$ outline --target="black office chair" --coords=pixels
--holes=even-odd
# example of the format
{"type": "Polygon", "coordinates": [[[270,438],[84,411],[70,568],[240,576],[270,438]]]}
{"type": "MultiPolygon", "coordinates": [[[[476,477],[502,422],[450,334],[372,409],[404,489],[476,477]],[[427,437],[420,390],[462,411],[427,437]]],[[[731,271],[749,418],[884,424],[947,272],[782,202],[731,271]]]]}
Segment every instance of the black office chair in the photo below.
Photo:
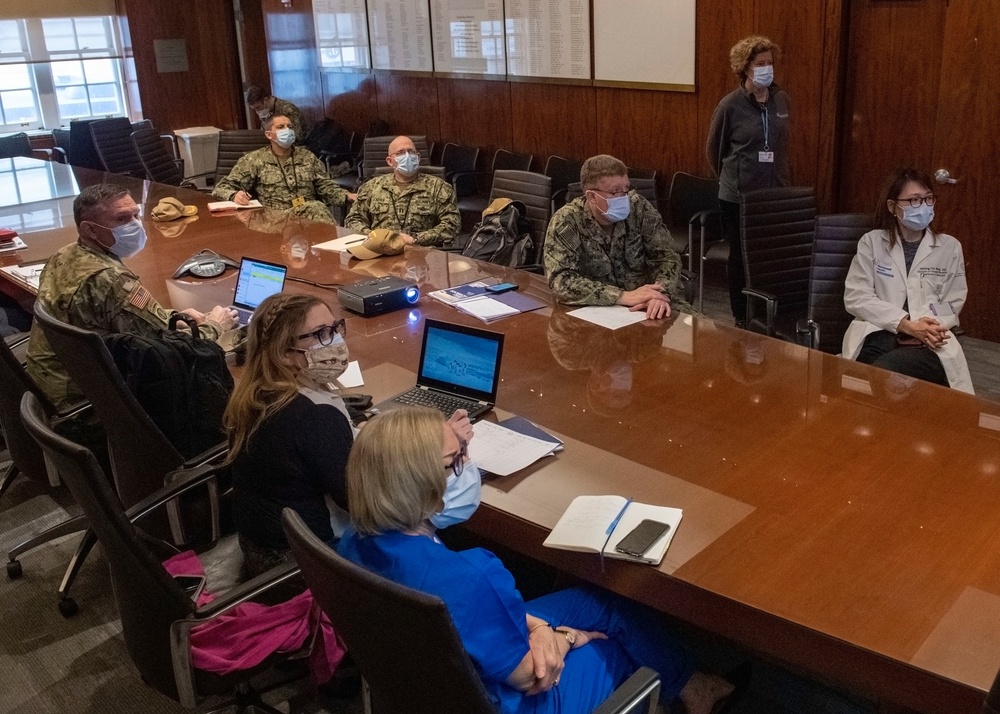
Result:
{"type": "Polygon", "coordinates": [[[535,255],[533,263],[537,266],[541,265],[544,238],[551,215],[551,190],[552,182],[550,177],[528,171],[499,170],[494,173],[494,179],[489,198],[490,203],[496,198],[504,197],[522,202],[526,206],[528,219],[532,227],[532,239],[535,245],[535,255]]]}
{"type": "Polygon", "coordinates": [[[810,268],[808,305],[806,321],[809,337],[807,345],[830,354],[840,354],[843,337],[853,318],[846,310],[844,303],[845,282],[860,238],[873,228],[871,214],[834,214],[817,216],[810,268]]]}
{"type": "Polygon", "coordinates": [[[477,173],[477,190],[475,195],[458,197],[458,205],[462,218],[462,233],[468,233],[481,219],[483,210],[489,205],[489,192],[492,186],[493,175],[499,170],[530,171],[533,158],[533,154],[519,154],[502,149],[498,149],[494,155],[489,176],[489,183],[482,183],[486,187],[481,190],[479,178],[477,173]]]}
{"type": "MultiPolygon", "coordinates": [[[[146,176],[150,181],[171,186],[184,186],[192,188],[197,188],[195,184],[188,179],[199,177],[195,176],[186,178],[184,174],[184,162],[167,151],[163,139],[170,139],[173,135],[161,135],[153,127],[145,127],[132,132],[130,139],[144,169],[146,176]]],[[[207,173],[199,176],[206,176],[211,174],[207,173]]]]}
{"type": "Polygon", "coordinates": [[[64,150],[66,157],[64,162],[75,167],[87,168],[97,171],[104,171],[103,165],[95,147],[90,130],[90,124],[99,120],[91,119],[71,120],[69,130],[53,130],[53,137],[57,146],[64,150]]]}
{"type": "Polygon", "coordinates": [[[256,130],[224,130],[219,133],[219,147],[214,175],[214,182],[217,183],[231,172],[240,158],[251,151],[268,146],[269,142],[262,131],[256,130]]]}
{"type": "MultiPolygon", "coordinates": [[[[66,371],[89,400],[106,432],[116,490],[124,506],[129,508],[161,488],[169,474],[187,469],[197,469],[221,457],[227,448],[225,443],[186,461],[179,451],[169,442],[132,394],[114,363],[100,335],[95,332],[75,327],[54,318],[40,303],[35,302],[35,315],[46,337],[66,371]]],[[[186,543],[188,536],[175,503],[168,510],[170,515],[169,532],[176,544],[186,543]]],[[[207,489],[212,523],[218,522],[218,493],[213,480],[207,489]]],[[[167,537],[166,525],[160,518],[146,526],[157,537],[167,537]]],[[[219,538],[219,532],[213,529],[209,537],[213,542],[219,538]]]]}
{"type": "Polygon", "coordinates": [[[784,187],[750,191],[743,194],[740,209],[741,247],[743,251],[747,301],[746,324],[748,329],[794,342],[798,340],[797,321],[806,316],[809,290],[809,276],[816,215],[813,187],[784,187]]]}
{"type": "Polygon", "coordinates": [[[551,178],[553,212],[562,207],[567,201],[567,192],[569,184],[580,181],[580,173],[583,163],[553,155],[548,158],[543,174],[551,178]]]}
{"type": "Polygon", "coordinates": [[[19,157],[38,158],[51,160],[54,152],[50,149],[33,149],[30,144],[30,139],[26,133],[22,132],[0,137],[0,159],[19,157]]]}
{"type": "Polygon", "coordinates": [[[480,149],[476,147],[464,146],[452,143],[446,143],[441,156],[441,164],[444,168],[446,173],[446,180],[453,185],[456,198],[473,195],[477,192],[476,173],[476,167],[480,149]]]}
{"type": "Polygon", "coordinates": [[[698,177],[684,172],[676,172],[672,178],[669,197],[667,222],[674,242],[674,247],[680,255],[687,251],[688,261],[688,270],[698,275],[697,290],[697,310],[703,311],[704,276],[707,262],[727,264],[729,254],[729,245],[722,232],[721,217],[718,200],[719,179],[698,177]],[[696,248],[695,237],[696,227],[700,235],[696,248]]]}
{"type": "MultiPolygon", "coordinates": [[[[6,342],[0,339],[0,423],[12,462],[6,471],[0,484],[0,498],[20,474],[39,483],[48,481],[48,470],[41,450],[25,430],[20,413],[21,398],[27,393],[34,394],[42,410],[53,425],[81,414],[88,405],[75,406],[63,412],[59,412],[32,380],[6,342]]],[[[88,524],[84,516],[74,516],[52,526],[18,544],[8,552],[7,575],[9,579],[20,578],[23,572],[19,556],[54,539],[86,529],[88,524]]],[[[78,552],[69,564],[60,589],[60,594],[67,593],[83,561],[78,552]]],[[[60,598],[60,609],[65,616],[75,613],[75,603],[67,596],[60,598]]]]}
{"type": "MultiPolygon", "coordinates": [[[[442,712],[461,712],[465,714],[497,714],[465,650],[442,599],[392,582],[344,559],[315,536],[297,513],[287,507],[281,516],[290,548],[317,603],[330,619],[357,664],[367,684],[366,710],[378,713],[438,714],[442,712]],[[429,656],[415,656],[415,653],[433,653],[429,656]]],[[[595,714],[623,714],[627,712],[654,712],[660,687],[658,674],[643,667],[620,687],[611,698],[595,710],[595,714]]]]}
{"type": "Polygon", "coordinates": [[[285,582],[298,575],[295,566],[281,566],[247,582],[199,608],[160,563],[178,551],[174,548],[154,539],[134,524],[144,524],[146,516],[191,489],[199,487],[216,477],[211,469],[187,473],[173,486],[156,491],[126,512],[91,452],[53,432],[41,404],[32,393],[23,396],[21,413],[26,429],[58,469],[94,529],[110,568],[112,591],[121,619],[122,633],[128,652],[144,682],[188,708],[195,708],[203,697],[235,693],[238,711],[249,711],[252,707],[276,714],[277,710],[262,704],[257,693],[249,688],[249,679],[291,656],[274,654],[256,667],[223,676],[193,668],[190,655],[190,632],[194,626],[211,620],[285,582]]]}
{"type": "Polygon", "coordinates": [[[94,121],[89,125],[94,146],[105,170],[111,173],[128,175],[138,178],[146,178],[146,172],[131,139],[133,129],[132,124],[126,117],[117,117],[94,121]]]}

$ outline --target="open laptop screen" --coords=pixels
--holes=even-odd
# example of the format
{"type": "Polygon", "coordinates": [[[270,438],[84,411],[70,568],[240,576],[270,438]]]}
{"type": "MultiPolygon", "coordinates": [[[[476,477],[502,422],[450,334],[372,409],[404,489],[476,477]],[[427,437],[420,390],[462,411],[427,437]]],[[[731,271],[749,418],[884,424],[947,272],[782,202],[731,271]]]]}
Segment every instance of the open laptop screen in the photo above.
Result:
{"type": "Polygon", "coordinates": [[[242,258],[234,301],[235,305],[244,309],[255,310],[263,300],[272,295],[282,291],[287,269],[285,266],[250,258],[242,258]]]}
{"type": "Polygon", "coordinates": [[[477,400],[495,403],[498,385],[504,335],[470,327],[426,319],[418,380],[419,385],[442,390],[477,400]]]}

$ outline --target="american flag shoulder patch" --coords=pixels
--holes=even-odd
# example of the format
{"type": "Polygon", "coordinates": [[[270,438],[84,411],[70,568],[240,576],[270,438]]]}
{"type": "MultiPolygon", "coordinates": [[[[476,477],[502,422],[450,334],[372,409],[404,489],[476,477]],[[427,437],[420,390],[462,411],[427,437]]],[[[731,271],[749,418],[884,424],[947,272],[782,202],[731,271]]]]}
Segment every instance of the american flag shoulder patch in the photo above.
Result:
{"type": "Polygon", "coordinates": [[[130,292],[127,299],[128,303],[140,310],[144,309],[152,298],[150,294],[141,284],[137,283],[130,292]]]}

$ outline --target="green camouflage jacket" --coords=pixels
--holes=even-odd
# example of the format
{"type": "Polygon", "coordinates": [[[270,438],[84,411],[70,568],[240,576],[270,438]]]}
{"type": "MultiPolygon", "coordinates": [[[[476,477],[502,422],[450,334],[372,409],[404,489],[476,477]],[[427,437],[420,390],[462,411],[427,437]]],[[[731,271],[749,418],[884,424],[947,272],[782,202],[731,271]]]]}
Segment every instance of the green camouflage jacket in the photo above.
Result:
{"type": "Polygon", "coordinates": [[[461,220],[452,186],[438,178],[421,173],[411,184],[396,184],[393,173],[373,177],[362,185],[345,221],[345,226],[359,233],[366,234],[376,228],[387,228],[412,235],[418,245],[439,246],[452,241],[460,229],[461,220]]]}

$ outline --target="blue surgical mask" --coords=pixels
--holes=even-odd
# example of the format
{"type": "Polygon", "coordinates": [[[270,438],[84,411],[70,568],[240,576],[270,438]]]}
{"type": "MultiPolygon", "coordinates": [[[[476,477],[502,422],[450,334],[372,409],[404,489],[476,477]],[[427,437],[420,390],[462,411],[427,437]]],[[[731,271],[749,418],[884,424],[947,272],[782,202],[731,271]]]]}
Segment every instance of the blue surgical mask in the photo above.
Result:
{"type": "Polygon", "coordinates": [[[628,195],[622,196],[614,196],[606,199],[607,205],[607,210],[603,212],[606,219],[614,223],[624,221],[630,215],[630,199],[628,195]]]}
{"type": "Polygon", "coordinates": [[[418,171],[420,163],[420,159],[418,154],[408,153],[396,159],[396,167],[402,175],[410,176],[414,174],[418,171]]]}
{"type": "Polygon", "coordinates": [[[903,215],[900,220],[903,225],[912,230],[919,231],[925,230],[934,218],[934,208],[922,202],[920,206],[915,207],[908,205],[903,205],[903,215]]]}
{"type": "Polygon", "coordinates": [[[289,148],[295,141],[295,133],[293,129],[286,127],[275,131],[275,140],[278,145],[283,148],[289,148]]]}
{"type": "Polygon", "coordinates": [[[473,461],[467,461],[459,477],[449,473],[445,492],[443,496],[444,506],[441,511],[430,516],[431,523],[439,529],[467,521],[478,508],[481,498],[481,475],[478,467],[473,461]]]}
{"type": "Polygon", "coordinates": [[[752,79],[755,85],[759,87],[768,87],[773,83],[774,74],[773,65],[765,65],[767,66],[755,67],[752,68],[752,79]]]}
{"type": "Polygon", "coordinates": [[[142,223],[136,218],[127,223],[110,229],[115,240],[114,244],[107,249],[120,258],[127,258],[135,255],[144,248],[147,237],[142,223]]]}

